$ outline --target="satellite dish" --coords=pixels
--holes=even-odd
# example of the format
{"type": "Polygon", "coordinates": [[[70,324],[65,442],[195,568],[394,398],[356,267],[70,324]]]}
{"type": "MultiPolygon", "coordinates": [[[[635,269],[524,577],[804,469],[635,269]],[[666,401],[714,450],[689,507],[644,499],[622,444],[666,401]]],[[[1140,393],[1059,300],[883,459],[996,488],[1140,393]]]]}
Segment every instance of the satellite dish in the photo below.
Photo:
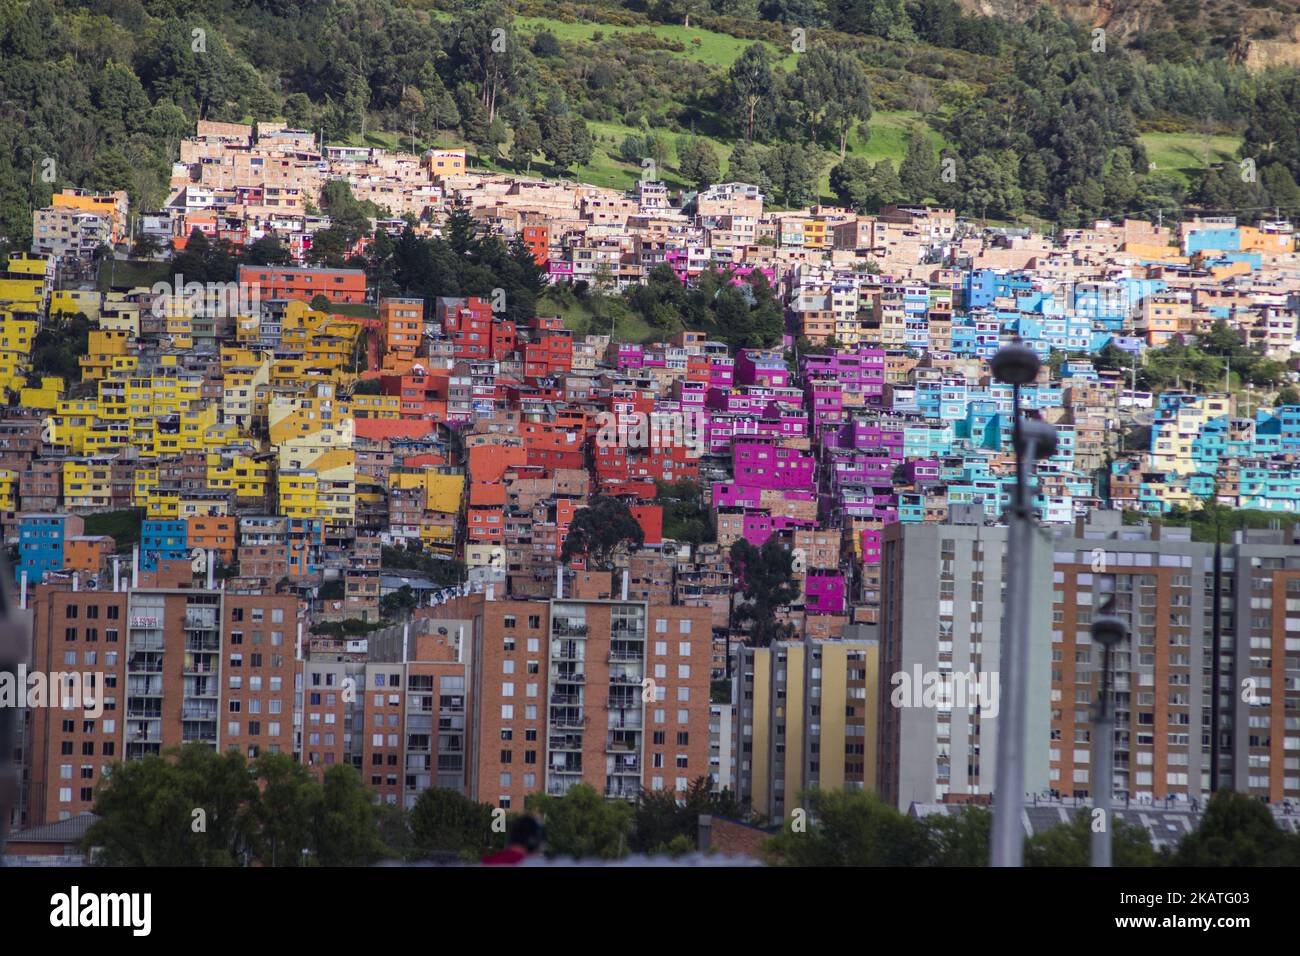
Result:
{"type": "Polygon", "coordinates": [[[85,584],[85,589],[90,591],[97,590],[99,586],[98,577],[90,577],[85,584]]]}

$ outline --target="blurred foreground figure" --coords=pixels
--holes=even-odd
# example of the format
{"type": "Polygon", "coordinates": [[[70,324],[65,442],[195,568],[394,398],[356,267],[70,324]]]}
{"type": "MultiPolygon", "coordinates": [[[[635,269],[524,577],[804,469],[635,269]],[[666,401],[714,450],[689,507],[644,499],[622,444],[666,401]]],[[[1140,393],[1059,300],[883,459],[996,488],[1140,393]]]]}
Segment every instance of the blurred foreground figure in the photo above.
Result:
{"type": "Polygon", "coordinates": [[[510,827],[507,846],[504,850],[482,857],[482,863],[486,865],[513,865],[521,862],[539,851],[543,841],[544,831],[541,823],[532,816],[524,815],[515,820],[510,827]]]}

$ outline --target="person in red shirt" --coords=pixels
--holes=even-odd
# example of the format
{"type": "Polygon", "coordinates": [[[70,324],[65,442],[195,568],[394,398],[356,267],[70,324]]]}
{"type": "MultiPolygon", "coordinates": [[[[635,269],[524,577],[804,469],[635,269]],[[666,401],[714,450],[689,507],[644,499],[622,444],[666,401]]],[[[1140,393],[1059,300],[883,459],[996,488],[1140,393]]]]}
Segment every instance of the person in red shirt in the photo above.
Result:
{"type": "Polygon", "coordinates": [[[496,853],[483,856],[481,862],[486,865],[516,865],[536,853],[542,845],[544,833],[542,825],[536,818],[526,814],[520,816],[511,824],[506,848],[496,853]]]}

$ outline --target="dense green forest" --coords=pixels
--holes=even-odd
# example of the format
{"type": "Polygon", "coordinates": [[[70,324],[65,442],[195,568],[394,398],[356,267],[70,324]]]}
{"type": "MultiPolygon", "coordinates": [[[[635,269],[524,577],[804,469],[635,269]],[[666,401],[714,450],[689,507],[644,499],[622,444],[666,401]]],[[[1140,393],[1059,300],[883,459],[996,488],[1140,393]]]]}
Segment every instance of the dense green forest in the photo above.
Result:
{"type": "Polygon", "coordinates": [[[953,0],[665,0],[582,4],[357,0],[92,0],[0,0],[0,237],[19,249],[30,241],[30,211],[63,186],[128,189],[138,209],[162,203],[178,142],[199,118],[227,121],[281,120],[323,132],[329,141],[398,144],[468,143],[482,165],[552,175],[637,177],[648,158],[672,185],[691,189],[724,179],[756,181],[776,203],[792,207],[826,197],[869,211],[891,201],[940,201],[974,217],[1002,220],[1036,217],[1068,226],[1097,215],[1235,211],[1247,219],[1300,208],[1300,82],[1295,71],[1245,72],[1214,56],[1223,38],[1142,34],[1126,49],[1042,8],[1022,24],[965,14],[953,0]],[[1238,155],[1208,149],[1190,171],[1152,162],[1149,137],[1175,134],[1240,144],[1238,155]]]}

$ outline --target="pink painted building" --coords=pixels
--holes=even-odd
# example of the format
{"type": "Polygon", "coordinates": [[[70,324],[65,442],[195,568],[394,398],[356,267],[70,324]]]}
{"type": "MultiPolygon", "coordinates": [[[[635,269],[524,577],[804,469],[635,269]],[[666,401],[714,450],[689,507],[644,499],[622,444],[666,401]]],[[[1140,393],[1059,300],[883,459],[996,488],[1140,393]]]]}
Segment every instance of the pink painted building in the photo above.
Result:
{"type": "Polygon", "coordinates": [[[815,460],[813,456],[791,448],[785,448],[763,443],[737,442],[733,447],[733,476],[737,482],[770,489],[788,488],[812,489],[815,485],[815,460]]]}

